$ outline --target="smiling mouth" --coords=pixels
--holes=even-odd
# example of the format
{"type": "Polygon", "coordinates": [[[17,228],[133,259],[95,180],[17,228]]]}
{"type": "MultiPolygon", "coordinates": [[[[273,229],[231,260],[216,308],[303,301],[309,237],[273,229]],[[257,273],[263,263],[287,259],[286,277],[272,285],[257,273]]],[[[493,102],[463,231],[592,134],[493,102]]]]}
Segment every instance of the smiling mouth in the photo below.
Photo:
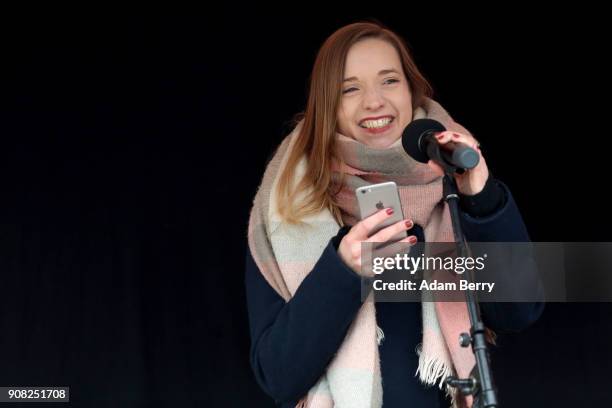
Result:
{"type": "Polygon", "coordinates": [[[385,117],[387,118],[383,118],[374,120],[367,120],[363,121],[358,125],[362,128],[367,129],[381,129],[386,127],[393,122],[395,118],[393,117],[385,117]]]}

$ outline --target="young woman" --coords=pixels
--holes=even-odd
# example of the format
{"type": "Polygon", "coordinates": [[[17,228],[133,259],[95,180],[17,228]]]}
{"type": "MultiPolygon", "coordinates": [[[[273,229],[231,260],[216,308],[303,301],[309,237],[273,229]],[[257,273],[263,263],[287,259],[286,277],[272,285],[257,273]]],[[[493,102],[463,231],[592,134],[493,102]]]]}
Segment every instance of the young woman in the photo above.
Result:
{"type": "MultiPolygon", "coordinates": [[[[250,216],[246,265],[246,286],[252,344],[251,362],[258,384],[282,407],[438,407],[448,403],[438,387],[450,373],[466,378],[475,364],[471,350],[457,345],[458,333],[470,330],[466,306],[462,302],[383,303],[361,302],[361,242],[387,242],[400,231],[409,232],[405,242],[447,242],[453,239],[448,207],[442,198],[441,170],[437,165],[417,163],[403,152],[401,145],[402,130],[416,118],[433,118],[449,129],[436,135],[439,143],[462,142],[480,151],[477,141],[432,99],[432,89],[415,65],[403,41],[391,31],[375,23],[356,23],[341,28],[328,38],[319,51],[312,72],[308,102],[302,119],[279,147],[266,170],[250,216]],[[398,184],[405,219],[372,234],[373,229],[393,214],[388,208],[360,221],[354,191],[359,186],[393,180],[398,184]]],[[[530,240],[509,188],[491,177],[482,152],[478,166],[456,177],[460,198],[462,223],[467,240],[511,242],[530,240]]],[[[538,303],[482,303],[483,319],[492,330],[520,330],[538,318],[543,306],[538,303]]],[[[447,390],[456,406],[469,406],[472,399],[460,397],[447,390]]]]}

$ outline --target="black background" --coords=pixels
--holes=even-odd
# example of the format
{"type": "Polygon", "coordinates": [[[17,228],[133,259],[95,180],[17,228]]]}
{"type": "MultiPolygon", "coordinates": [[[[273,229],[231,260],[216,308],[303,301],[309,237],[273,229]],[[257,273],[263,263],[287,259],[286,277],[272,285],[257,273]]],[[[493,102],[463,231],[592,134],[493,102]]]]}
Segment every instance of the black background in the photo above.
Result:
{"type": "MultiPolygon", "coordinates": [[[[418,65],[435,88],[435,98],[480,140],[491,171],[510,186],[534,241],[609,241],[610,220],[605,192],[606,144],[610,134],[604,80],[605,29],[597,10],[557,10],[540,14],[501,6],[496,10],[465,10],[440,17],[438,10],[385,9],[381,11],[270,14],[266,12],[216,13],[122,17],[97,13],[29,13],[3,16],[1,93],[0,192],[0,386],[71,386],[71,406],[113,407],[120,406],[273,406],[255,383],[248,364],[249,342],[243,279],[248,212],[269,155],[286,134],[291,117],[304,108],[309,73],[318,47],[337,27],[364,18],[375,17],[408,39],[418,65]]],[[[549,304],[540,320],[523,334],[503,336],[493,354],[494,369],[504,407],[524,407],[592,405],[606,401],[612,353],[608,350],[612,336],[611,304],[549,304]]]]}

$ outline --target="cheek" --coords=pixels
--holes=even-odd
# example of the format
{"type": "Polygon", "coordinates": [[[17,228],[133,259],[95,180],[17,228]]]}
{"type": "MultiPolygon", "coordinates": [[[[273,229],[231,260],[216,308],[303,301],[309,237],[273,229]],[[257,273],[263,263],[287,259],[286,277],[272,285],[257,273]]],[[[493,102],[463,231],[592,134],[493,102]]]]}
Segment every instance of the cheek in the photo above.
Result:
{"type": "Polygon", "coordinates": [[[406,106],[406,118],[407,122],[411,122],[413,117],[413,109],[412,105],[411,100],[409,100],[406,106]]]}
{"type": "Polygon", "coordinates": [[[412,119],[413,111],[411,94],[406,96],[402,97],[400,102],[399,103],[401,107],[401,112],[403,117],[402,121],[407,123],[411,121],[412,119]]]}
{"type": "Polygon", "coordinates": [[[351,118],[349,113],[349,109],[347,109],[346,105],[342,105],[339,110],[338,113],[338,126],[341,131],[345,131],[345,132],[350,128],[351,122],[351,118]]]}

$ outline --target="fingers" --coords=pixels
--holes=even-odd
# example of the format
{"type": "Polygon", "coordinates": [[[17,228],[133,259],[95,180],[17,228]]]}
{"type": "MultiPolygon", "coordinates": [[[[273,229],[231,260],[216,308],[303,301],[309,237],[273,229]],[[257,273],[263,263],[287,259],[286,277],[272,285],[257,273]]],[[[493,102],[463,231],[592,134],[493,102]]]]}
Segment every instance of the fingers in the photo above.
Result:
{"type": "Polygon", "coordinates": [[[402,232],[406,231],[412,228],[415,224],[410,220],[403,220],[382,229],[365,241],[368,242],[387,242],[393,237],[397,235],[402,232]]]}
{"type": "MultiPolygon", "coordinates": [[[[454,144],[460,143],[468,146],[476,150],[480,158],[477,166],[461,174],[454,175],[459,190],[462,194],[473,195],[481,191],[485,184],[489,176],[488,168],[484,158],[478,141],[473,136],[457,132],[449,131],[440,132],[435,135],[436,139],[441,146],[448,149],[454,144]]],[[[433,170],[438,171],[440,167],[430,161],[429,165],[433,170]]]]}
{"type": "Polygon", "coordinates": [[[351,233],[353,239],[360,241],[364,241],[368,238],[370,234],[380,223],[389,218],[393,215],[394,211],[392,208],[388,208],[381,210],[357,223],[351,230],[350,235],[351,233]]]}
{"type": "Polygon", "coordinates": [[[397,242],[400,243],[408,243],[412,245],[416,244],[418,239],[417,238],[415,235],[411,235],[397,242]]]}
{"type": "MultiPolygon", "coordinates": [[[[349,232],[341,241],[338,250],[341,258],[349,267],[359,274],[371,276],[371,271],[367,270],[362,270],[362,242],[388,242],[400,233],[412,229],[415,224],[410,220],[402,220],[382,229],[368,238],[369,233],[377,226],[393,214],[392,209],[388,208],[380,211],[354,225],[349,232]]],[[[384,249],[380,248],[372,247],[372,250],[377,251],[383,250],[393,253],[397,252],[397,244],[402,243],[407,243],[413,246],[417,241],[417,237],[413,235],[393,243],[384,249]]]]}
{"type": "Polygon", "coordinates": [[[444,145],[450,143],[462,143],[467,145],[471,147],[476,150],[479,150],[479,144],[477,140],[472,136],[457,132],[450,131],[438,132],[435,137],[440,145],[444,145]]]}
{"type": "Polygon", "coordinates": [[[381,247],[377,247],[373,248],[372,258],[379,257],[392,257],[399,253],[403,253],[406,249],[406,244],[409,244],[411,246],[417,243],[417,238],[414,234],[403,239],[393,243],[394,244],[385,245],[381,247]]]}

